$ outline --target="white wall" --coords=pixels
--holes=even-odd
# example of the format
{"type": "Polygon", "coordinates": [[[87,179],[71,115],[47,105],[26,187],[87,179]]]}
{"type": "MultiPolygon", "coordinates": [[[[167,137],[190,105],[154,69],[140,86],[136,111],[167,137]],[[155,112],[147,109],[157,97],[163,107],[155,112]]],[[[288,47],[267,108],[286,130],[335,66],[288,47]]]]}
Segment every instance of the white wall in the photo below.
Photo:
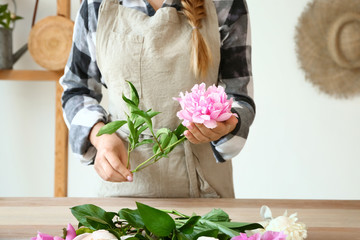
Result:
{"type": "MultiPolygon", "coordinates": [[[[253,45],[253,67],[255,83],[255,99],[257,106],[257,116],[251,130],[248,142],[241,154],[234,161],[234,179],[237,198],[291,198],[332,199],[360,199],[360,176],[358,172],[360,168],[360,149],[357,144],[360,137],[360,129],[357,124],[360,122],[359,97],[349,100],[337,100],[321,93],[309,83],[304,80],[304,74],[298,69],[293,38],[297,19],[308,0],[289,1],[285,0],[248,0],[252,23],[253,45]]],[[[20,82],[0,81],[0,159],[1,163],[0,174],[0,197],[9,196],[53,196],[53,171],[55,100],[55,84],[50,82],[20,82]]],[[[96,196],[98,178],[92,167],[84,167],[70,155],[69,162],[69,196],[96,196]]],[[[15,49],[24,42],[29,33],[34,1],[17,0],[20,15],[25,16],[26,20],[18,22],[14,33],[15,49]]],[[[55,1],[40,1],[37,20],[56,13],[55,1]]],[[[14,67],[18,69],[40,69],[27,53],[14,67]]],[[[73,19],[80,3],[73,0],[73,19]]],[[[0,0],[2,4],[9,0],[0,0]]]]}

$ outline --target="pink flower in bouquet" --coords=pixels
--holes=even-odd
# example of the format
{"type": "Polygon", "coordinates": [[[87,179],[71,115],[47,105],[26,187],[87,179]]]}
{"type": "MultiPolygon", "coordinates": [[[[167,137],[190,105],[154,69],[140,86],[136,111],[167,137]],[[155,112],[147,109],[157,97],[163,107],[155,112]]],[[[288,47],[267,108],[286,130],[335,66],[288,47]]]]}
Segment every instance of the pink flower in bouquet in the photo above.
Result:
{"type": "MultiPolygon", "coordinates": [[[[33,240],[64,240],[63,238],[57,236],[53,236],[39,232],[38,232],[37,236],[30,239],[33,240]]],[[[65,240],[72,240],[76,237],[76,232],[72,225],[70,224],[68,224],[67,230],[67,234],[65,240]]]]}
{"type": "Polygon", "coordinates": [[[286,240],[286,238],[287,236],[281,232],[278,232],[268,231],[261,235],[260,232],[249,237],[244,233],[240,233],[240,236],[233,237],[231,240],[286,240]]]}
{"type": "Polygon", "coordinates": [[[234,99],[228,99],[223,87],[217,87],[214,85],[210,86],[206,91],[206,86],[204,82],[199,85],[197,84],[192,88],[190,93],[186,92],[186,94],[180,93],[180,98],[172,98],[180,103],[182,109],[176,115],[182,120],[183,120],[182,124],[187,127],[191,122],[203,124],[208,128],[214,128],[217,126],[217,122],[226,121],[233,115],[238,116],[231,112],[231,107],[234,99]]]}

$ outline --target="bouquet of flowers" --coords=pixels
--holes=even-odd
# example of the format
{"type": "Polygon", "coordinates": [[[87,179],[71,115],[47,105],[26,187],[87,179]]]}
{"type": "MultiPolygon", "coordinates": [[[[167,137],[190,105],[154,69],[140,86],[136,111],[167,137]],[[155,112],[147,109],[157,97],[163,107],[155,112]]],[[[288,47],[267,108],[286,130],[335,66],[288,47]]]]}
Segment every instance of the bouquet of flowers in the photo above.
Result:
{"type": "Polygon", "coordinates": [[[231,113],[232,99],[228,100],[224,88],[213,85],[206,90],[205,83],[197,84],[191,89],[191,93],[180,93],[180,98],[173,98],[178,101],[183,109],[176,114],[183,122],[174,130],[165,127],[159,129],[155,134],[153,129],[152,118],[160,113],[151,109],[143,110],[139,108],[140,99],[137,91],[133,84],[128,81],[130,92],[130,96],[126,97],[123,93],[122,97],[126,104],[129,110],[126,120],[119,120],[111,122],[102,127],[96,136],[104,134],[112,134],[126,124],[130,133],[128,137],[129,144],[128,147],[128,167],[131,153],[134,149],[144,144],[153,144],[153,155],[135,168],[132,172],[136,172],[156,162],[164,157],[168,157],[168,155],[177,145],[186,140],[184,133],[187,125],[191,122],[204,124],[207,128],[212,128],[216,127],[218,121],[225,121],[235,114],[231,113]],[[149,128],[152,138],[139,141],[139,135],[149,128]]]}
{"type": "Polygon", "coordinates": [[[155,239],[170,240],[194,240],[198,239],[241,240],[300,240],[305,239],[307,235],[305,225],[301,223],[296,223],[297,220],[294,214],[289,217],[284,215],[274,219],[267,219],[264,225],[257,223],[232,222],[227,213],[220,209],[214,209],[208,213],[202,216],[197,215],[194,213],[190,216],[179,212],[175,210],[160,210],[141,203],[137,202],[137,209],[122,208],[117,212],[108,212],[97,206],[89,204],[82,205],[71,208],[71,212],[79,222],[77,231],[70,224],[63,232],[63,237],[54,237],[46,234],[40,233],[31,240],[116,240],[120,239],[137,240],[151,240],[155,239]]]}

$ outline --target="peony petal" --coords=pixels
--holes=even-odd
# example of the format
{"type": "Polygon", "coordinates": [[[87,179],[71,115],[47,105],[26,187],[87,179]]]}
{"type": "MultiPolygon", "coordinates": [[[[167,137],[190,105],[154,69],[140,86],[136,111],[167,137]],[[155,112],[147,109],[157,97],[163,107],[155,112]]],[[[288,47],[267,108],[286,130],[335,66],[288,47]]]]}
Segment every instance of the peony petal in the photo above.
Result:
{"type": "Polygon", "coordinates": [[[207,120],[209,121],[204,121],[205,128],[206,127],[212,129],[216,127],[217,126],[217,122],[214,120],[207,120]]]}
{"type": "Polygon", "coordinates": [[[212,119],[217,119],[219,115],[221,112],[221,110],[215,110],[211,112],[210,117],[212,119]]]}
{"type": "Polygon", "coordinates": [[[72,225],[69,223],[67,227],[67,234],[65,240],[73,240],[76,236],[76,232],[72,225]]]}
{"type": "Polygon", "coordinates": [[[281,232],[278,232],[268,231],[266,232],[262,235],[261,240],[286,240],[287,235],[286,235],[281,232]]]}
{"type": "Polygon", "coordinates": [[[53,239],[56,240],[65,240],[63,238],[56,236],[55,235],[53,239]]]}
{"type": "Polygon", "coordinates": [[[53,240],[54,238],[53,236],[39,232],[38,231],[37,240],[53,240]]]}
{"type": "Polygon", "coordinates": [[[204,119],[200,117],[202,116],[200,115],[193,115],[192,118],[192,122],[197,123],[204,123],[204,119]]]}
{"type": "Polygon", "coordinates": [[[206,121],[210,120],[210,115],[201,115],[201,118],[205,120],[206,121]]]}
{"type": "Polygon", "coordinates": [[[220,117],[219,115],[217,119],[214,120],[219,121],[221,121],[219,122],[224,121],[225,121],[229,119],[233,114],[231,113],[224,113],[220,115],[220,117]]]}

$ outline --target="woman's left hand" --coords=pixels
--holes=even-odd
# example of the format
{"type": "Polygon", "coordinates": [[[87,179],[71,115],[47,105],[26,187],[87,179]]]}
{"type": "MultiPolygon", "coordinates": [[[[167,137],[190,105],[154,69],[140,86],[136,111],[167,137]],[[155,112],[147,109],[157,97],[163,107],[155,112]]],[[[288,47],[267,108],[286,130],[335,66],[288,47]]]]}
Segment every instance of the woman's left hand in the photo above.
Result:
{"type": "Polygon", "coordinates": [[[190,124],[187,128],[189,129],[184,132],[184,134],[188,140],[192,143],[196,144],[207,143],[213,141],[215,141],[226,135],[234,130],[238,121],[238,120],[235,116],[231,116],[228,120],[221,122],[217,122],[217,126],[215,128],[211,129],[210,129],[206,127],[202,124],[194,123],[190,123],[190,124]]]}

